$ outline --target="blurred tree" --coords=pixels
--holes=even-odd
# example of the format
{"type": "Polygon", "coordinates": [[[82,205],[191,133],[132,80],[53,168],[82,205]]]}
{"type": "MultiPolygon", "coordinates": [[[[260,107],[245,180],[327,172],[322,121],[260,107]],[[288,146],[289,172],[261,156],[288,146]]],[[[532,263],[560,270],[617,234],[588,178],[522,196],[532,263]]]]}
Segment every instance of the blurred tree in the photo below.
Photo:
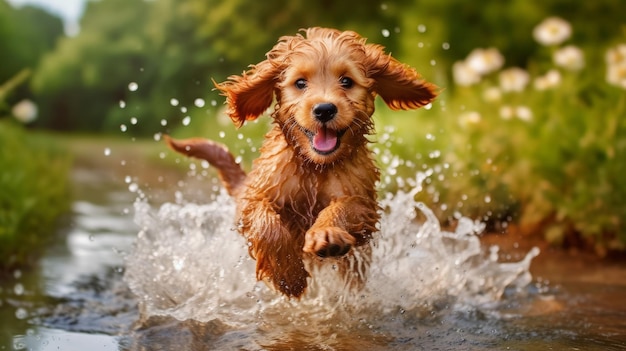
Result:
{"type": "MultiPolygon", "coordinates": [[[[0,0],[0,53],[2,53],[2,63],[0,67],[0,82],[5,82],[22,70],[35,68],[43,54],[53,49],[57,40],[63,33],[63,25],[61,19],[48,13],[38,7],[26,6],[14,10],[5,0],[0,0]]],[[[31,96],[27,86],[19,86],[8,98],[9,106],[12,102],[31,96]]]]}
{"type": "Polygon", "coordinates": [[[314,3],[297,0],[286,3],[275,0],[260,2],[245,0],[163,0],[151,2],[139,0],[103,0],[88,3],[78,37],[64,39],[55,52],[47,56],[35,75],[33,86],[42,100],[42,125],[56,129],[112,130],[129,121],[134,116],[138,121],[130,130],[135,133],[149,134],[162,129],[161,119],[174,120],[183,117],[180,106],[193,107],[194,100],[209,96],[213,87],[212,80],[221,81],[229,75],[240,73],[250,64],[259,62],[280,36],[294,34],[301,28],[316,25],[356,30],[373,41],[394,47],[393,39],[385,38],[381,29],[390,28],[398,21],[399,12],[386,10],[378,1],[365,1],[357,7],[343,2],[325,1],[314,3]],[[132,82],[138,85],[137,91],[129,91],[128,86],[132,82]],[[178,102],[178,107],[171,106],[170,101],[174,97],[178,102]],[[119,101],[123,101],[126,109],[119,108],[119,101]]]}
{"type": "Polygon", "coordinates": [[[61,39],[56,51],[44,57],[33,78],[33,89],[38,95],[42,108],[41,124],[49,128],[60,129],[97,130],[102,128],[107,111],[114,107],[118,101],[124,99],[123,81],[128,85],[128,79],[146,63],[145,23],[148,18],[150,3],[138,0],[107,0],[87,3],[85,14],[81,21],[81,31],[79,36],[61,39]]]}

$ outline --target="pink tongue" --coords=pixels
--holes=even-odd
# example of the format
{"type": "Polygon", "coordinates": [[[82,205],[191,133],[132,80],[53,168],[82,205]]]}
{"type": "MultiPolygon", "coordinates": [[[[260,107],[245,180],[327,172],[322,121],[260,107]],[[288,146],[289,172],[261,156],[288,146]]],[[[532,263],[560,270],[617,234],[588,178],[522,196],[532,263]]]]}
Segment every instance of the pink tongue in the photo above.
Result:
{"type": "Polygon", "coordinates": [[[323,152],[327,152],[332,150],[336,147],[337,143],[337,136],[335,131],[331,129],[324,127],[318,128],[318,130],[313,139],[313,144],[314,148],[318,150],[323,152]]]}

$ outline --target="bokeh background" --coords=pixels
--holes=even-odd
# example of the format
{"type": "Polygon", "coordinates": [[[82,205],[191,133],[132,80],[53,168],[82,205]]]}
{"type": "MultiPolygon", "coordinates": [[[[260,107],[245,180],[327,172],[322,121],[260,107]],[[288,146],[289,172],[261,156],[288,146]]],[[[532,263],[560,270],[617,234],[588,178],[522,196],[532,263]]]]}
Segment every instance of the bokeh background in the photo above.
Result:
{"type": "MultiPolygon", "coordinates": [[[[325,26],[357,31],[372,42],[382,44],[397,58],[415,67],[423,76],[443,89],[437,101],[421,111],[390,112],[381,103],[377,110],[378,141],[387,147],[376,149],[384,173],[381,188],[405,187],[403,179],[418,170],[428,173],[426,191],[419,195],[434,209],[444,223],[453,225],[460,213],[486,222],[490,232],[536,237],[560,247],[578,247],[603,255],[624,250],[626,242],[626,117],[626,2],[619,0],[580,1],[556,0],[467,1],[451,0],[344,2],[340,1],[164,0],[137,0],[59,1],[40,4],[19,0],[0,0],[0,254],[13,264],[26,260],[19,252],[25,246],[30,256],[40,237],[68,207],[68,175],[72,168],[72,157],[88,138],[110,143],[112,138],[157,141],[162,133],[219,138],[238,151],[260,141],[270,119],[242,128],[245,139],[220,115],[224,100],[213,89],[213,81],[219,82],[261,60],[281,35],[291,35],[308,26],[325,26]],[[61,5],[70,5],[67,13],[60,11],[61,5]]],[[[247,163],[255,154],[248,152],[241,158],[247,163]]]]}

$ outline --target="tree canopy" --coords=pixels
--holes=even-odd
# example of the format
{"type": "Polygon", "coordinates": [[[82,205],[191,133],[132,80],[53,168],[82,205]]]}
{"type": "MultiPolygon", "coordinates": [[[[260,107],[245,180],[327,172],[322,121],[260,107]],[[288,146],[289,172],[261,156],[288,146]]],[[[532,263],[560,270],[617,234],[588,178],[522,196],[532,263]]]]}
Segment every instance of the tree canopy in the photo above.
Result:
{"type": "Polygon", "coordinates": [[[181,118],[181,106],[193,106],[196,99],[219,100],[213,89],[213,80],[220,81],[233,74],[241,73],[248,65],[259,62],[280,36],[296,34],[301,27],[324,26],[355,30],[373,42],[386,46],[389,51],[427,74],[437,69],[436,79],[446,79],[452,62],[464,56],[478,45],[490,44],[499,48],[509,60],[506,64],[523,66],[536,47],[528,33],[541,19],[555,12],[564,12],[576,26],[585,28],[575,34],[593,44],[606,33],[617,30],[621,21],[621,0],[605,0],[575,4],[562,0],[535,1],[515,0],[506,3],[496,0],[489,0],[478,5],[461,0],[419,1],[398,0],[385,2],[366,0],[358,3],[324,0],[316,2],[297,0],[290,1],[212,0],[110,0],[88,1],[80,25],[82,30],[74,37],[62,37],[62,23],[60,19],[34,7],[11,8],[4,0],[0,0],[0,52],[4,53],[0,73],[0,81],[5,81],[25,67],[33,69],[31,84],[14,97],[31,97],[40,105],[37,125],[45,128],[98,131],[118,129],[131,118],[138,121],[131,132],[147,135],[161,129],[160,121],[181,118]],[[128,89],[132,82],[138,89],[128,89]]]}

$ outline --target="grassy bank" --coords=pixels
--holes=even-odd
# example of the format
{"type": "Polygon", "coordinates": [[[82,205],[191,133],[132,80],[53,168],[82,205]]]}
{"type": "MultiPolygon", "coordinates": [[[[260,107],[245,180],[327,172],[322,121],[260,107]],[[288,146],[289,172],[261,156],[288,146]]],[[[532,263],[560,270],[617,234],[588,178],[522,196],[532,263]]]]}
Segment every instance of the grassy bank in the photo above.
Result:
{"type": "Polygon", "coordinates": [[[69,174],[71,167],[71,158],[68,152],[56,142],[54,138],[44,134],[28,132],[11,120],[0,120],[0,272],[19,266],[27,265],[33,261],[55,232],[55,226],[61,215],[68,212],[70,203],[69,174]]]}

